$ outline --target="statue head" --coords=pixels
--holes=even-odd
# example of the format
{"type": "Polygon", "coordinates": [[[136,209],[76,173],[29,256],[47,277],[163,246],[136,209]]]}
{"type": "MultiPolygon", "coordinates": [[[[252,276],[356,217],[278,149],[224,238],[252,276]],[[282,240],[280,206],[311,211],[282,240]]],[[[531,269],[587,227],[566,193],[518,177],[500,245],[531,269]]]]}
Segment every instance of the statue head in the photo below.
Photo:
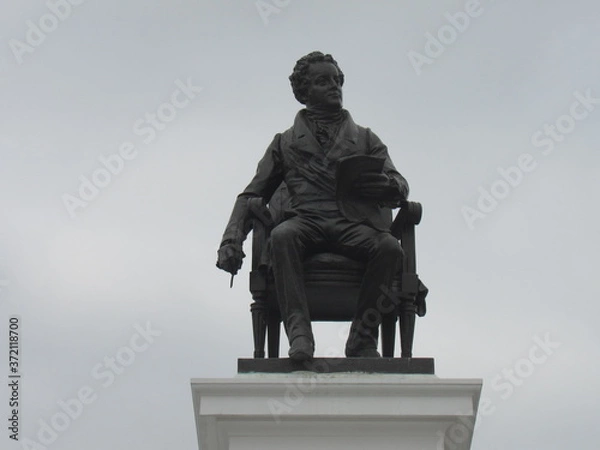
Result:
{"type": "Polygon", "coordinates": [[[329,108],[341,107],[341,88],[344,82],[344,75],[337,63],[330,54],[324,54],[318,51],[314,51],[304,56],[297,61],[292,73],[289,78],[291,83],[294,95],[299,102],[308,106],[319,106],[329,108]]]}

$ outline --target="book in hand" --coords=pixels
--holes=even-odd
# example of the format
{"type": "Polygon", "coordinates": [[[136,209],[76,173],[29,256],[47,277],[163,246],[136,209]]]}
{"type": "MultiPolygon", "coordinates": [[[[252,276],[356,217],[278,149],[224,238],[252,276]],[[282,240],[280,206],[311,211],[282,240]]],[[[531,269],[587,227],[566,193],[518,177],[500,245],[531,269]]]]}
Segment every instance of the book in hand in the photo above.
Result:
{"type": "Polygon", "coordinates": [[[358,199],[358,195],[354,191],[354,184],[363,174],[368,173],[379,174],[383,172],[385,158],[367,155],[354,155],[342,158],[338,161],[336,177],[337,178],[336,187],[336,196],[338,200],[358,199]]]}
{"type": "MultiPolygon", "coordinates": [[[[381,214],[379,202],[373,199],[361,196],[355,191],[354,186],[355,182],[364,174],[369,173],[377,174],[382,173],[385,161],[384,158],[365,155],[356,155],[343,158],[338,161],[337,171],[336,196],[340,210],[345,217],[351,221],[369,223],[380,222],[381,214]]],[[[391,222],[391,212],[389,221],[391,222]]]]}

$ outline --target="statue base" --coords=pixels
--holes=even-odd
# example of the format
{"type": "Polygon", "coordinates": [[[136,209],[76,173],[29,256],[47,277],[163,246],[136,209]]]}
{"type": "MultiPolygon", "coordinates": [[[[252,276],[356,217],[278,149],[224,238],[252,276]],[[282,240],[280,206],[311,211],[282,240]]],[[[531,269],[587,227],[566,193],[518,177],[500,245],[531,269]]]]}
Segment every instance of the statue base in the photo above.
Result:
{"type": "Polygon", "coordinates": [[[272,358],[270,359],[238,359],[238,373],[290,373],[300,371],[307,371],[319,373],[341,373],[350,372],[373,373],[416,374],[434,374],[434,358],[315,358],[310,361],[299,362],[286,358],[272,358]]]}
{"type": "MultiPolygon", "coordinates": [[[[241,373],[231,379],[191,379],[194,409],[199,445],[202,450],[266,450],[277,449],[296,450],[317,449],[340,450],[470,450],[482,383],[481,379],[439,379],[435,375],[375,373],[297,371],[290,373],[241,373]]],[[[291,363],[279,359],[284,368],[291,363]]],[[[348,359],[348,365],[358,360],[348,359]]]]}

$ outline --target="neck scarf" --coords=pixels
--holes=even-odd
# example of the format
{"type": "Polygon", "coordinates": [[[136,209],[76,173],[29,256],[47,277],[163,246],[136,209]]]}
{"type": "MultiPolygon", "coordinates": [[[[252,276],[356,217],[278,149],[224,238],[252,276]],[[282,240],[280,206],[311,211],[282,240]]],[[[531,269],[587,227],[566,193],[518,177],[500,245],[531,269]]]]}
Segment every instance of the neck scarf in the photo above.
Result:
{"type": "Polygon", "coordinates": [[[305,109],[305,117],[313,127],[313,131],[316,138],[320,145],[325,149],[329,149],[332,145],[341,125],[346,117],[346,111],[342,109],[330,110],[326,110],[313,107],[305,109]]]}

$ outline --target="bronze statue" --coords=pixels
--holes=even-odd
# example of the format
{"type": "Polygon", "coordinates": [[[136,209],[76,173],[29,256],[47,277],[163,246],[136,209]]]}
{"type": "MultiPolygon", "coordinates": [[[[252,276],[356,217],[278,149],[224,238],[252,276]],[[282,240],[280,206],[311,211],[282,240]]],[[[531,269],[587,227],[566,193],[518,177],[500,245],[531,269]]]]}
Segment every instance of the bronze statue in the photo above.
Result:
{"type": "Polygon", "coordinates": [[[281,183],[285,182],[291,198],[291,207],[284,220],[272,230],[270,254],[280,310],[290,345],[289,357],[298,361],[311,360],[314,352],[314,342],[303,280],[303,258],[309,253],[327,250],[366,262],[366,271],[359,294],[358,305],[344,352],[349,357],[377,357],[378,324],[364,321],[364,312],[373,307],[382,287],[390,288],[394,277],[401,265],[403,252],[398,240],[389,233],[392,220],[391,209],[408,197],[408,183],[395,168],[388,154],[387,148],[371,130],[355,124],[348,111],[342,108],[342,90],[344,75],[331,55],[314,51],[298,60],[289,79],[296,99],[307,107],[299,111],[291,128],[275,136],[258,165],[256,174],[248,186],[237,198],[218,253],[217,266],[233,275],[241,268],[243,256],[242,244],[250,230],[248,199],[261,196],[268,201],[281,183]],[[379,169],[361,171],[350,178],[352,195],[341,195],[337,170],[342,162],[351,156],[372,156],[359,163],[380,162],[379,169]]]}

